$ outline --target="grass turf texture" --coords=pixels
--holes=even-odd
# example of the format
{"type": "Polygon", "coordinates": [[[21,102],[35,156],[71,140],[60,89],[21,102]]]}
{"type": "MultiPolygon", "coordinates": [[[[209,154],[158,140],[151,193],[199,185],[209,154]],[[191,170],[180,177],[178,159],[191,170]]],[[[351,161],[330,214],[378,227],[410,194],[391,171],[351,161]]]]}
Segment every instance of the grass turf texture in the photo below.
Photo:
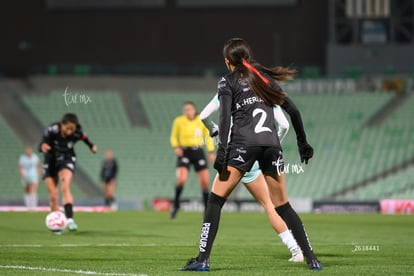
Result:
{"type": "MultiPolygon", "coordinates": [[[[179,268],[184,265],[189,258],[197,254],[201,217],[200,213],[179,213],[176,220],[171,221],[166,213],[142,212],[119,212],[115,213],[76,213],[76,221],[79,226],[79,231],[75,233],[66,232],[60,236],[55,235],[48,231],[44,224],[46,213],[0,213],[0,275],[70,275],[79,270],[100,273],[160,275],[188,275],[196,272],[180,272],[179,268]],[[58,269],[57,271],[28,270],[27,267],[58,269]],[[8,268],[4,266],[17,266],[8,268]],[[58,270],[70,270],[65,272],[58,270]]],[[[377,275],[381,274],[398,275],[414,273],[414,220],[412,216],[387,216],[375,214],[348,215],[305,214],[301,216],[304,222],[316,252],[324,266],[324,271],[308,271],[304,263],[294,264],[288,262],[289,252],[282,244],[267,222],[265,214],[255,213],[223,213],[220,228],[211,257],[211,275],[314,275],[318,273],[329,275],[377,275]]]]}

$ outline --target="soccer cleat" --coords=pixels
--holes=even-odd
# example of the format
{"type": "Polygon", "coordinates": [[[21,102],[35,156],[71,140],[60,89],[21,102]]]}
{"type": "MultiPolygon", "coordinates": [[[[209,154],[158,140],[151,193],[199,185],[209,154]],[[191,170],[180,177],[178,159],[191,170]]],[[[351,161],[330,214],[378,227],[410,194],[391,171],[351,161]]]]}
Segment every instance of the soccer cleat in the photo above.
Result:
{"type": "Polygon", "coordinates": [[[198,261],[197,258],[193,258],[188,261],[187,265],[181,268],[182,271],[209,271],[210,269],[210,263],[209,258],[203,261],[198,261]]]}
{"type": "Polygon", "coordinates": [[[67,228],[72,232],[74,232],[78,230],[78,226],[77,225],[74,221],[73,219],[68,219],[68,221],[67,228]]]}
{"type": "Polygon", "coordinates": [[[292,251],[292,256],[289,260],[289,262],[302,262],[304,261],[304,257],[302,251],[299,249],[298,249],[293,252],[292,251]]]}
{"type": "Polygon", "coordinates": [[[171,209],[170,217],[171,219],[175,219],[178,212],[179,208],[173,207],[172,211],[171,209]]]}
{"type": "Polygon", "coordinates": [[[63,234],[63,230],[61,231],[54,231],[52,232],[56,235],[62,235],[63,234]]]}
{"type": "Polygon", "coordinates": [[[315,258],[316,259],[313,259],[307,260],[307,264],[309,269],[312,270],[322,270],[322,265],[319,261],[319,260],[315,258]]]}

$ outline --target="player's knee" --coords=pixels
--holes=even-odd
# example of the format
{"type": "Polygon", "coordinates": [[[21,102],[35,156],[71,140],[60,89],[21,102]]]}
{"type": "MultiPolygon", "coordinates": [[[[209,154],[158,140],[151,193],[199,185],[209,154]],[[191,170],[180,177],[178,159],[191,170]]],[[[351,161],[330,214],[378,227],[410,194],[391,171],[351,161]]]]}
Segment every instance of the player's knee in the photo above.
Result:
{"type": "Polygon", "coordinates": [[[177,180],[177,184],[176,182],[177,186],[179,186],[183,187],[185,185],[186,181],[182,180],[177,180]]]}
{"type": "Polygon", "coordinates": [[[184,186],[185,182],[186,184],[187,179],[186,177],[180,176],[178,178],[177,176],[176,183],[178,186],[184,186]]]}
{"type": "Polygon", "coordinates": [[[201,181],[200,185],[203,190],[205,190],[209,189],[209,182],[207,181],[201,181]]]}

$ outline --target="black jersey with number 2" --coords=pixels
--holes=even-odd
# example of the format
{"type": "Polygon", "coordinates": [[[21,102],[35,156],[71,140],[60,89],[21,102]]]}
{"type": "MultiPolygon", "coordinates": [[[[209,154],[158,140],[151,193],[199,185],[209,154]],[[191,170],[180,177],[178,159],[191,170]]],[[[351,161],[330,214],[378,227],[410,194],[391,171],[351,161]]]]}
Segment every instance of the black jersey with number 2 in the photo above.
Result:
{"type": "Polygon", "coordinates": [[[220,142],[226,147],[228,137],[231,117],[233,121],[231,132],[230,145],[241,146],[262,146],[281,147],[277,134],[276,126],[274,121],[273,108],[267,105],[249,88],[237,69],[222,78],[218,84],[218,95],[220,102],[220,142]]]}

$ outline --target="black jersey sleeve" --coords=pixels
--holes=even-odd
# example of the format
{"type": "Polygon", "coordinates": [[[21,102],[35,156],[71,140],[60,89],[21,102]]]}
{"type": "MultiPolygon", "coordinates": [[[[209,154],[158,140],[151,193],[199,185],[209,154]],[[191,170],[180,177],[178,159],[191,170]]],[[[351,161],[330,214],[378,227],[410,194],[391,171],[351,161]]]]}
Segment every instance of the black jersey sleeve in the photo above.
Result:
{"type": "Polygon", "coordinates": [[[308,143],[306,137],[300,112],[296,106],[290,98],[286,97],[284,102],[281,107],[288,113],[291,119],[297,138],[297,143],[302,163],[308,164],[309,159],[313,158],[313,149],[308,143]]]}
{"type": "Polygon", "coordinates": [[[281,106],[289,115],[296,134],[298,144],[303,144],[307,143],[306,135],[304,129],[302,118],[300,113],[298,109],[292,100],[288,97],[286,97],[283,104],[281,106]]]}
{"type": "Polygon", "coordinates": [[[89,139],[89,137],[83,131],[81,126],[79,125],[78,124],[77,129],[75,135],[77,138],[78,139],[83,140],[83,141],[91,150],[94,145],[89,139]]]}
{"type": "Polygon", "coordinates": [[[219,121],[219,140],[223,147],[227,148],[229,132],[230,132],[231,119],[232,103],[232,96],[231,89],[228,83],[224,77],[219,81],[218,88],[218,95],[220,103],[220,107],[219,112],[220,110],[219,121]]]}

